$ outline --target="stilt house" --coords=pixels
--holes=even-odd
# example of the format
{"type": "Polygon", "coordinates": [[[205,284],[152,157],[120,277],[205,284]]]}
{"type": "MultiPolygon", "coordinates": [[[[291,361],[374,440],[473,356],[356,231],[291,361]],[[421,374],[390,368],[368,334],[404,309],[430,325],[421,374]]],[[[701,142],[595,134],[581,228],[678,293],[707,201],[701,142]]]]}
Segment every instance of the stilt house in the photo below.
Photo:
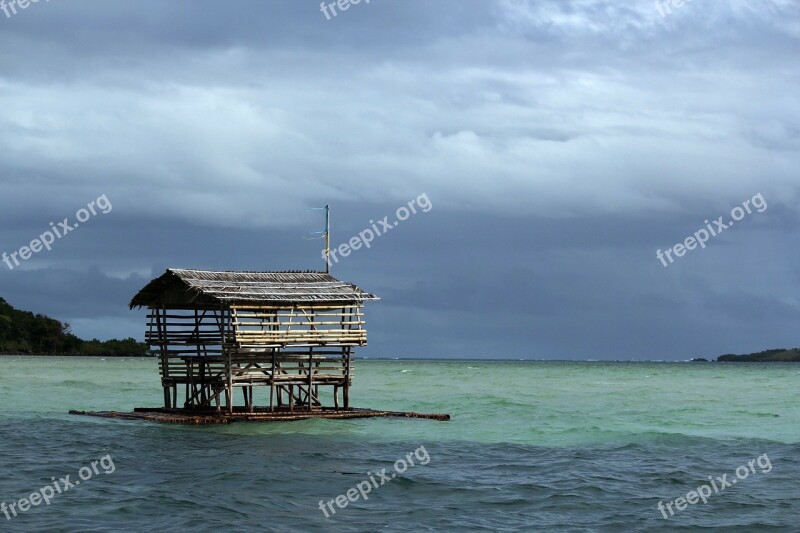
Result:
{"type": "Polygon", "coordinates": [[[353,348],[367,343],[363,306],[365,301],[379,299],[354,285],[320,272],[217,272],[168,268],[166,273],[147,284],[130,302],[130,308],[148,308],[146,341],[158,355],[165,408],[198,411],[219,411],[238,412],[349,409],[353,369],[353,348]],[[241,391],[242,404],[236,405],[237,389],[241,391]]]}

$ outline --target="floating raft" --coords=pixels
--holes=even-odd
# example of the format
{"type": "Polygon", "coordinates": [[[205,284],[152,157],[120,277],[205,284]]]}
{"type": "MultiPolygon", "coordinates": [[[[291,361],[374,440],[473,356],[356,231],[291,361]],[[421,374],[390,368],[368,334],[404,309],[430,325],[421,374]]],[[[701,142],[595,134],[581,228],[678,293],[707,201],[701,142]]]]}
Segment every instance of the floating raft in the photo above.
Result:
{"type": "Polygon", "coordinates": [[[216,424],[227,424],[237,422],[264,422],[295,421],[311,419],[349,419],[391,417],[427,419],[442,421],[450,420],[450,414],[428,414],[409,412],[400,412],[353,408],[346,410],[327,409],[310,411],[289,410],[273,411],[256,411],[248,412],[242,411],[231,413],[221,412],[189,412],[180,410],[159,408],[137,408],[132,412],[124,412],[104,411],[96,412],[71,410],[69,414],[128,420],[140,420],[164,423],[197,425],[216,424]]]}

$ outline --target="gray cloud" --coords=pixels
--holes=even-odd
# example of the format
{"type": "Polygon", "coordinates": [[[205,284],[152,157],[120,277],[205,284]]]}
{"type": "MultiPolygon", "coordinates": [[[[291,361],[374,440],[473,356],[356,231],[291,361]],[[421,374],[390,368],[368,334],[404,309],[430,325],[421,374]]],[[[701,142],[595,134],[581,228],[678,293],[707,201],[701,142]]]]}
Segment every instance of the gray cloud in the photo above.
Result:
{"type": "Polygon", "coordinates": [[[798,230],[800,107],[797,100],[800,7],[791,0],[689,2],[662,19],[652,2],[477,0],[363,2],[327,22],[316,2],[138,2],[134,4],[55,1],[35,4],[0,23],[0,251],[13,252],[99,195],[106,193],[115,206],[16,269],[0,271],[0,293],[15,305],[70,321],[82,336],[140,335],[139,318],[124,309],[132,291],[168,266],[228,269],[315,268],[320,244],[300,237],[319,226],[318,213],[307,208],[330,203],[334,208],[334,238],[343,240],[425,191],[435,205],[335,267],[337,274],[385,297],[371,306],[371,355],[409,355],[675,359],[796,344],[790,334],[797,310],[794,238],[798,230]],[[770,207],[664,269],[654,255],[760,191],[770,207]]]}

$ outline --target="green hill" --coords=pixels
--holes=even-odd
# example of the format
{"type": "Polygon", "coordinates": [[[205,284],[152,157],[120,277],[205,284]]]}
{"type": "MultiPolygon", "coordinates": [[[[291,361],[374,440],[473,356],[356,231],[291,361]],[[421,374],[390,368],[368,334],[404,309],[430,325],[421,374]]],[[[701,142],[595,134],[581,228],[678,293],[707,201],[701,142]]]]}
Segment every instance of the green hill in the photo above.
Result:
{"type": "Polygon", "coordinates": [[[718,362],[800,362],[800,348],[794,348],[792,349],[773,349],[755,353],[738,355],[734,354],[727,354],[719,356],[716,360],[718,362]]]}
{"type": "Polygon", "coordinates": [[[135,357],[148,355],[148,346],[133,339],[101,341],[94,339],[90,341],[83,340],[71,333],[69,325],[44,315],[16,309],[0,297],[0,354],[27,355],[57,355],[118,356],[135,357]]]}

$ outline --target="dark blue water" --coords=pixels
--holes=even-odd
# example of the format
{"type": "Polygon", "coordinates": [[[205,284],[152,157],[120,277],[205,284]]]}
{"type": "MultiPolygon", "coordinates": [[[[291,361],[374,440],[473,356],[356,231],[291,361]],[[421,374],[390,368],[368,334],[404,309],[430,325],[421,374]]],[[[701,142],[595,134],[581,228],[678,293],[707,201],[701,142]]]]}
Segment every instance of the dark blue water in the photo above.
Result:
{"type": "MultiPolygon", "coordinates": [[[[77,480],[79,469],[110,453],[115,471],[98,474],[42,506],[0,523],[2,531],[376,531],[800,531],[800,445],[749,439],[722,440],[653,434],[623,445],[560,448],[516,444],[397,441],[371,442],[360,437],[317,435],[294,431],[293,423],[286,423],[286,433],[254,434],[247,427],[180,427],[86,418],[52,419],[35,417],[31,420],[9,419],[2,429],[0,495],[7,503],[23,497],[65,475],[77,480]],[[747,479],[665,520],[656,507],[659,500],[669,501],[706,482],[707,475],[720,476],[767,452],[772,466],[771,472],[751,474],[747,479]],[[348,506],[326,519],[318,502],[335,498],[382,469],[395,473],[395,461],[424,446],[430,462],[416,465],[348,506]]],[[[393,424],[381,419],[364,423],[393,424]]]]}

